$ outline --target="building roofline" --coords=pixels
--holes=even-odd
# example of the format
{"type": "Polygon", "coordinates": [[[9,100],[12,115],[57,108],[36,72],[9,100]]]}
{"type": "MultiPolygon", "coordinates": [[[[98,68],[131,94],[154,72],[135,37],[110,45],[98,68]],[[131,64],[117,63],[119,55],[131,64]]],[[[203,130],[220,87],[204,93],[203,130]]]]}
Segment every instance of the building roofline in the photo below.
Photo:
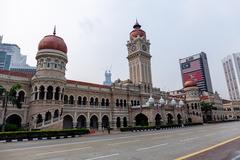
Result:
{"type": "Polygon", "coordinates": [[[32,78],[33,76],[33,74],[29,74],[15,71],[4,70],[0,69],[0,74],[9,75],[10,76],[14,76],[28,78],[32,78]]]}
{"type": "Polygon", "coordinates": [[[67,83],[73,84],[77,84],[87,86],[97,87],[102,88],[106,88],[110,89],[112,87],[110,86],[104,85],[93,83],[86,82],[73,80],[67,80],[67,83]]]}

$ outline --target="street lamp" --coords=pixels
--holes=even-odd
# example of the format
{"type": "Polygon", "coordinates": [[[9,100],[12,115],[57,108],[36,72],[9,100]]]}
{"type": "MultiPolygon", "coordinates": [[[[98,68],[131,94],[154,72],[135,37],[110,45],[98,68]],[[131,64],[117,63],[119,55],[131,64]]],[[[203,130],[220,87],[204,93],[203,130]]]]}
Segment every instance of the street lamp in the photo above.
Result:
{"type": "Polygon", "coordinates": [[[173,97],[170,103],[170,104],[173,108],[174,118],[172,120],[174,123],[175,119],[175,107],[177,104],[176,100],[175,100],[173,97]]]}
{"type": "MultiPolygon", "coordinates": [[[[163,107],[164,106],[166,102],[165,101],[162,97],[161,95],[161,98],[160,98],[158,103],[161,108],[161,121],[160,119],[161,123],[163,123],[163,119],[165,115],[164,116],[163,107]]],[[[159,107],[158,110],[159,112],[159,107]]],[[[158,107],[158,106],[157,105],[157,107],[158,107]]]]}
{"type": "Polygon", "coordinates": [[[184,117],[182,110],[183,105],[184,107],[184,103],[181,99],[178,104],[178,106],[181,110],[182,115],[181,119],[182,127],[184,126],[183,121],[183,115],[184,117]]]}

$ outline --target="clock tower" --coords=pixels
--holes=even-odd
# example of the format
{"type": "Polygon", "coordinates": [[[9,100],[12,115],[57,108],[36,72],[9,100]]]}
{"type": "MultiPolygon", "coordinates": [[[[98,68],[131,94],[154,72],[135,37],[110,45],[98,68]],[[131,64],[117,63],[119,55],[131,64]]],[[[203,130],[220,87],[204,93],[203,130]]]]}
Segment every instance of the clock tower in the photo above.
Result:
{"type": "Polygon", "coordinates": [[[150,45],[150,41],[146,39],[146,32],[141,29],[141,25],[140,25],[137,20],[136,23],[133,27],[133,31],[130,32],[130,41],[127,42],[128,53],[128,57],[127,57],[129,64],[129,68],[130,80],[135,84],[141,84],[150,89],[152,87],[152,83],[151,64],[150,45]]]}

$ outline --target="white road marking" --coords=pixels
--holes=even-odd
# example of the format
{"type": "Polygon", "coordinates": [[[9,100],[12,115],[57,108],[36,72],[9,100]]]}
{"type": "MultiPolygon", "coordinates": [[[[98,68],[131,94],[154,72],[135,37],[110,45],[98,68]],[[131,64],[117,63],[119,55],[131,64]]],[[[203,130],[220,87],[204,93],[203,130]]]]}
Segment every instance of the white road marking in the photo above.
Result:
{"type": "Polygon", "coordinates": [[[136,149],[136,151],[140,151],[149,149],[156,148],[163,146],[168,145],[168,143],[164,143],[162,144],[156,145],[148,147],[136,149]]]}
{"type": "Polygon", "coordinates": [[[111,157],[119,155],[119,153],[116,153],[114,154],[102,156],[92,158],[84,159],[87,160],[92,160],[106,158],[111,157]]]}
{"type": "Polygon", "coordinates": [[[135,140],[131,141],[128,141],[116,143],[107,144],[111,146],[117,145],[124,144],[125,144],[137,142],[141,141],[139,140],[135,140]]]}
{"type": "Polygon", "coordinates": [[[42,156],[52,154],[61,153],[75,151],[86,149],[93,148],[89,146],[90,147],[77,148],[66,150],[55,151],[49,152],[39,153],[35,155],[37,156],[42,156]]]}
{"type": "Polygon", "coordinates": [[[178,134],[180,135],[184,135],[194,133],[192,132],[187,132],[183,133],[178,134]]]}
{"type": "Polygon", "coordinates": [[[189,138],[181,140],[179,141],[181,142],[185,142],[197,139],[201,138],[199,137],[192,137],[194,138],[189,138]]]}
{"type": "Polygon", "coordinates": [[[156,140],[161,139],[172,137],[171,135],[167,135],[165,136],[157,137],[153,137],[152,140],[156,140]]]}
{"type": "Polygon", "coordinates": [[[77,144],[83,144],[97,142],[101,142],[114,140],[123,139],[133,138],[140,137],[152,136],[161,134],[165,133],[169,133],[167,132],[161,132],[157,133],[147,134],[142,135],[128,136],[118,137],[102,139],[94,140],[83,141],[79,142],[75,142],[59,144],[55,144],[39,146],[28,147],[16,148],[10,149],[0,150],[0,153],[5,152],[19,151],[22,150],[37,149],[50,147],[54,147],[70,145],[77,144]]]}
{"type": "Polygon", "coordinates": [[[216,135],[216,133],[210,133],[212,134],[203,135],[206,137],[216,135]]]}

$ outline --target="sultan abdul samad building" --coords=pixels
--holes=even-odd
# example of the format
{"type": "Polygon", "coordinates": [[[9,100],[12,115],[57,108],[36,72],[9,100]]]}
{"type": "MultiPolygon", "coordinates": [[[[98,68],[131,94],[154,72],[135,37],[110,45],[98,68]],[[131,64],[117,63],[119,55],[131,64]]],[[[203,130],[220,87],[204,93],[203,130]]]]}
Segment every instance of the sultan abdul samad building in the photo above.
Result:
{"type": "MultiPolygon", "coordinates": [[[[36,55],[37,66],[35,75],[25,74],[17,72],[0,70],[0,83],[5,89],[10,89],[13,84],[20,83],[23,88],[16,93],[17,98],[22,102],[22,108],[19,109],[9,103],[6,115],[7,123],[12,123],[26,128],[37,129],[87,128],[98,129],[109,126],[115,129],[121,127],[140,125],[156,125],[190,123],[197,123],[203,120],[200,106],[199,91],[194,81],[186,81],[184,89],[184,95],[174,97],[162,91],[158,88],[154,88],[152,82],[150,45],[150,44],[150,43],[140,25],[136,22],[130,34],[130,38],[127,42],[129,70],[129,79],[123,81],[117,80],[110,86],[66,79],[65,74],[66,66],[68,62],[67,47],[63,39],[55,34],[45,36],[40,42],[38,46],[38,51],[36,55]]],[[[3,110],[1,106],[0,110],[0,125],[3,120],[3,110]]],[[[2,101],[0,101],[0,105],[2,105],[2,101]]]]}

